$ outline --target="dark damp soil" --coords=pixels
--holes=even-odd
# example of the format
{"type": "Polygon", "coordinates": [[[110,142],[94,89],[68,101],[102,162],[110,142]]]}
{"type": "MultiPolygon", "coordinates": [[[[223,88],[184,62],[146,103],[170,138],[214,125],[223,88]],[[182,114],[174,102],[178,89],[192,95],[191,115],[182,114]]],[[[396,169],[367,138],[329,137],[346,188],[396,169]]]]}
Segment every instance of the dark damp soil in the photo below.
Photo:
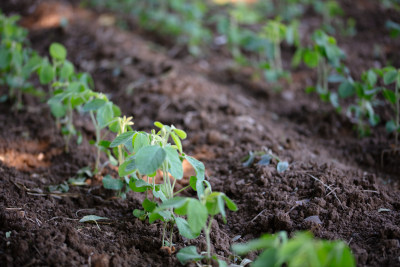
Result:
{"type": "MultiPolygon", "coordinates": [[[[293,233],[299,230],[310,230],[319,238],[344,240],[350,245],[359,266],[400,266],[400,174],[400,152],[389,149],[394,137],[386,135],[381,124],[368,139],[358,139],[349,121],[326,105],[322,105],[315,96],[303,94],[304,88],[313,80],[313,72],[306,69],[294,70],[292,83],[281,94],[273,93],[267,84],[248,84],[222,67],[227,61],[215,54],[216,60],[171,59],[161,44],[155,44],[136,32],[125,32],[113,26],[104,26],[100,15],[66,5],[60,8],[53,4],[41,8],[41,14],[29,10],[28,26],[32,26],[48,13],[67,12],[72,17],[66,28],[50,28],[30,27],[30,42],[42,55],[46,55],[49,45],[55,41],[62,43],[68,48],[68,57],[80,70],[90,72],[94,77],[96,90],[106,93],[121,107],[123,114],[134,117],[135,129],[151,130],[154,120],[186,129],[189,137],[182,143],[187,153],[205,162],[210,181],[215,191],[223,191],[239,205],[239,212],[228,214],[228,224],[219,219],[214,222],[211,238],[214,252],[228,260],[233,258],[230,248],[234,238],[242,242],[258,237],[263,233],[272,233],[283,230],[293,233]],[[276,172],[276,165],[243,167],[241,160],[250,151],[268,149],[291,165],[285,173],[276,172]],[[317,215],[322,223],[314,223],[304,219],[317,215]]],[[[78,170],[94,162],[93,150],[88,141],[94,137],[94,130],[86,117],[77,116],[77,126],[84,136],[83,144],[78,146],[74,139],[70,145],[70,153],[64,153],[64,141],[45,104],[26,95],[24,110],[14,111],[10,102],[0,104],[0,255],[2,266],[179,266],[177,259],[160,250],[162,227],[158,223],[150,225],[135,218],[131,211],[141,206],[142,195],[130,192],[124,200],[115,197],[95,182],[86,186],[71,186],[67,194],[50,194],[47,187],[60,184],[75,176],[78,170]],[[88,214],[108,217],[107,223],[98,225],[79,223],[79,219],[88,214]]],[[[370,66],[377,60],[367,54],[370,40],[382,40],[383,45],[399,47],[399,42],[386,40],[386,32],[379,30],[380,16],[385,15],[385,11],[375,11],[375,5],[365,7],[372,17],[360,19],[359,38],[346,39],[344,46],[355,68],[370,66]],[[374,26],[371,35],[366,31],[374,26]]],[[[193,244],[205,251],[205,239],[189,240],[179,237],[174,241],[177,249],[193,244]]],[[[350,11],[356,4],[351,1],[344,1],[350,11]]],[[[108,166],[104,172],[115,174],[108,166]]],[[[17,11],[11,4],[8,11],[17,11]]],[[[2,94],[6,89],[0,88],[2,94]]]]}

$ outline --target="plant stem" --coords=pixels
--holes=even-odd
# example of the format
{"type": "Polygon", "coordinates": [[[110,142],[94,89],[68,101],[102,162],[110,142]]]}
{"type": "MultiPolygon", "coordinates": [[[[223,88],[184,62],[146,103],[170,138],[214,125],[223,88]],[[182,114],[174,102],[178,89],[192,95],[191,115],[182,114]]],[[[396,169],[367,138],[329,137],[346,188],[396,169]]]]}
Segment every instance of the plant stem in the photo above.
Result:
{"type": "Polygon", "coordinates": [[[163,228],[162,243],[162,248],[164,246],[165,234],[167,223],[168,222],[164,222],[163,228]]]}
{"type": "Polygon", "coordinates": [[[95,164],[94,173],[97,174],[98,170],[99,172],[100,158],[100,149],[99,144],[101,137],[101,132],[96,122],[93,111],[90,111],[90,115],[92,120],[92,122],[96,130],[96,145],[97,151],[95,164]]]}
{"type": "Polygon", "coordinates": [[[208,264],[211,264],[211,243],[210,236],[211,228],[213,220],[213,218],[212,216],[209,220],[209,222],[208,226],[203,228],[204,233],[205,233],[207,245],[207,258],[208,264]]]}
{"type": "MultiPolygon", "coordinates": [[[[397,81],[396,84],[395,90],[396,108],[396,120],[395,125],[396,123],[395,136],[395,146],[397,149],[398,144],[398,140],[400,121],[400,103],[399,88],[400,86],[399,81],[397,81]]],[[[400,76],[400,71],[399,69],[397,76],[400,76]]],[[[398,80],[400,79],[396,79],[398,80]]]]}

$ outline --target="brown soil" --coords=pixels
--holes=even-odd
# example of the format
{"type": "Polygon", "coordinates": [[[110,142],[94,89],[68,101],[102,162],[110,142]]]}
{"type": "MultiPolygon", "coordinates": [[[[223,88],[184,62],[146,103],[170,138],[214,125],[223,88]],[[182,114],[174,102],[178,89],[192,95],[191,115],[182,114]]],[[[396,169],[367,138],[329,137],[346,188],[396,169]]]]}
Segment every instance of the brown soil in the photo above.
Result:
{"type": "MultiPolygon", "coordinates": [[[[110,20],[101,15],[85,11],[72,10],[68,5],[61,8],[44,8],[41,15],[30,16],[30,38],[32,46],[45,56],[51,42],[58,41],[68,48],[68,57],[80,70],[90,72],[94,77],[97,90],[109,94],[112,100],[121,107],[123,114],[135,116],[135,129],[151,130],[154,120],[186,129],[189,137],[183,144],[186,152],[205,162],[213,189],[224,192],[238,204],[240,211],[230,214],[226,225],[219,219],[214,223],[211,237],[214,252],[227,260],[233,258],[230,249],[233,238],[239,236],[238,242],[246,241],[262,234],[285,230],[291,233],[300,230],[310,230],[318,237],[328,239],[342,239],[350,245],[359,266],[400,266],[400,175],[399,152],[393,151],[384,154],[381,163],[381,153],[393,143],[393,137],[385,134],[383,125],[379,126],[372,137],[360,140],[352,130],[352,123],[312,96],[303,94],[304,88],[312,82],[313,71],[302,69],[293,72],[294,82],[280,94],[272,93],[267,84],[252,86],[239,81],[224,68],[226,61],[215,55],[216,60],[169,59],[163,46],[148,41],[134,29],[130,32],[124,32],[109,24],[110,20]],[[268,167],[257,166],[243,167],[241,160],[250,151],[262,150],[269,147],[280,159],[290,162],[290,169],[283,173],[276,172],[276,162],[268,167]],[[47,27],[45,23],[33,23],[50,12],[54,26],[54,16],[66,10],[71,18],[66,28],[47,27]],[[311,216],[319,216],[321,224],[304,220],[311,216]]],[[[60,184],[74,176],[80,168],[90,165],[94,162],[93,148],[87,142],[95,136],[87,117],[78,117],[77,126],[84,134],[84,143],[79,146],[71,142],[70,153],[63,152],[63,140],[45,104],[26,95],[27,108],[18,112],[13,111],[10,103],[0,104],[0,256],[2,266],[133,266],[179,266],[176,256],[160,250],[162,229],[158,223],[150,225],[135,218],[132,214],[133,209],[139,208],[143,196],[137,193],[129,193],[126,200],[118,199],[98,185],[70,188],[68,194],[49,193],[48,186],[60,184]],[[79,223],[79,219],[89,214],[110,218],[106,224],[95,225],[79,223]]],[[[354,67],[365,69],[377,60],[368,55],[369,40],[383,40],[385,47],[399,46],[399,42],[387,40],[385,31],[374,30],[367,34],[368,23],[360,23],[359,39],[347,39],[344,46],[354,67]]],[[[175,240],[177,249],[193,244],[205,251],[205,239],[189,240],[179,237],[175,240]]],[[[371,11],[376,6],[368,7],[373,17],[385,14],[371,11]]],[[[14,5],[1,7],[6,11],[13,11],[14,5]]],[[[368,19],[372,25],[379,20],[368,19]]],[[[343,1],[348,5],[351,10],[351,1],[343,1]]]]}

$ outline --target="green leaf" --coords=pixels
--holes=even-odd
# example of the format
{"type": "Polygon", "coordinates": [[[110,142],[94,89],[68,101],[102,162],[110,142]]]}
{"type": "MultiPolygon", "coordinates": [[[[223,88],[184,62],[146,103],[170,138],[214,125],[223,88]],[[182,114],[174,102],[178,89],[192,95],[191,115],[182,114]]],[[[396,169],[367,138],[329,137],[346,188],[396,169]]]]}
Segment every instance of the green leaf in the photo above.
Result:
{"type": "Polygon", "coordinates": [[[156,121],[155,123],[154,121],[154,125],[159,128],[160,128],[160,129],[164,127],[164,125],[160,122],[156,121]]]}
{"type": "Polygon", "coordinates": [[[194,246],[190,246],[182,249],[177,253],[177,257],[181,264],[185,265],[187,263],[192,261],[195,262],[200,260],[204,258],[205,257],[197,253],[197,248],[194,246]]]}
{"type": "Polygon", "coordinates": [[[187,138],[187,135],[185,131],[178,129],[176,129],[176,128],[172,130],[178,135],[181,140],[182,138],[182,140],[187,138]]]}
{"type": "Polygon", "coordinates": [[[103,187],[107,189],[114,190],[118,191],[122,189],[124,184],[122,180],[118,179],[114,179],[109,175],[105,175],[102,180],[103,184],[103,187]]]}
{"type": "Polygon", "coordinates": [[[169,171],[174,178],[179,180],[183,178],[183,170],[182,163],[179,156],[178,152],[173,147],[169,146],[167,147],[164,148],[164,149],[167,155],[167,157],[166,157],[169,163],[170,167],[169,171]]]}
{"type": "Polygon", "coordinates": [[[398,130],[396,124],[393,120],[389,120],[391,121],[387,121],[385,127],[387,132],[389,133],[396,132],[394,131],[398,130]]]}
{"type": "Polygon", "coordinates": [[[132,191],[137,192],[144,192],[152,188],[152,186],[145,181],[140,179],[138,180],[133,179],[135,178],[131,178],[129,182],[129,186],[132,191]]]}
{"type": "Polygon", "coordinates": [[[143,202],[142,205],[142,206],[147,212],[151,212],[156,208],[157,204],[154,202],[153,202],[146,198],[143,202]]]}
{"type": "Polygon", "coordinates": [[[143,210],[136,209],[133,211],[133,215],[138,218],[141,219],[146,215],[146,212],[143,210]]]}
{"type": "Polygon", "coordinates": [[[196,178],[197,176],[198,181],[203,181],[205,178],[205,167],[203,163],[194,158],[187,155],[185,157],[187,161],[191,164],[194,169],[196,173],[196,178]]]}
{"type": "Polygon", "coordinates": [[[94,215],[88,215],[84,216],[81,220],[80,218],[79,222],[86,222],[93,221],[95,222],[101,220],[109,220],[108,218],[104,217],[102,217],[94,215]]]}
{"type": "Polygon", "coordinates": [[[284,161],[282,163],[282,161],[278,163],[277,167],[277,171],[280,173],[281,173],[287,170],[289,166],[288,162],[284,161]]]}
{"type": "Polygon", "coordinates": [[[395,82],[396,78],[397,78],[398,72],[397,70],[391,70],[387,72],[384,75],[384,84],[387,85],[392,83],[395,82]]]}
{"type": "Polygon", "coordinates": [[[224,194],[222,195],[225,201],[228,208],[229,209],[232,211],[236,211],[238,210],[237,206],[229,197],[224,194]]]}
{"type": "Polygon", "coordinates": [[[135,154],[136,153],[140,150],[140,149],[144,147],[149,146],[149,138],[147,134],[139,132],[135,137],[133,144],[135,154]]]}
{"type": "Polygon", "coordinates": [[[112,103],[110,102],[108,102],[105,104],[97,110],[96,118],[98,123],[98,125],[100,128],[104,128],[111,122],[114,117],[113,111],[112,108],[112,103]]]}
{"type": "Polygon", "coordinates": [[[137,152],[136,157],[136,164],[141,174],[149,175],[157,171],[157,170],[163,163],[166,157],[166,153],[164,149],[158,146],[145,146],[147,147],[143,147],[137,152]]]}
{"type": "Polygon", "coordinates": [[[339,95],[341,98],[345,98],[353,96],[355,93],[355,89],[354,85],[350,82],[348,81],[344,81],[346,82],[341,83],[338,90],[339,94],[339,95]]]}
{"type": "Polygon", "coordinates": [[[189,183],[191,187],[194,191],[197,191],[196,187],[197,181],[197,177],[195,176],[191,176],[189,180],[189,183]]]}
{"type": "Polygon", "coordinates": [[[65,61],[60,71],[60,78],[64,80],[65,81],[67,81],[69,78],[74,72],[74,67],[72,63],[68,61],[65,61]]]}
{"type": "Polygon", "coordinates": [[[187,209],[187,216],[189,225],[191,229],[194,233],[200,233],[202,229],[206,224],[208,216],[208,212],[206,207],[200,203],[200,201],[196,199],[190,199],[187,209]]]}
{"type": "Polygon", "coordinates": [[[319,56],[318,52],[310,50],[306,50],[303,55],[305,64],[309,67],[311,68],[315,68],[318,65],[319,61],[319,56]]]}
{"type": "Polygon", "coordinates": [[[198,237],[199,235],[192,232],[188,223],[186,220],[180,217],[175,217],[175,221],[178,228],[180,234],[186,238],[190,239],[194,239],[198,237]]]}
{"type": "Polygon", "coordinates": [[[122,144],[124,144],[129,141],[133,139],[132,138],[135,133],[136,132],[130,131],[123,133],[119,135],[114,139],[110,145],[110,147],[116,147],[122,144]]]}
{"type": "Polygon", "coordinates": [[[173,198],[168,200],[162,203],[158,209],[161,210],[170,209],[168,208],[172,208],[174,209],[179,208],[186,204],[186,203],[188,200],[187,198],[179,197],[175,197],[173,198]]]}
{"type": "Polygon", "coordinates": [[[56,43],[52,43],[50,47],[50,55],[51,55],[53,59],[56,59],[62,61],[66,60],[67,52],[65,48],[62,44],[56,43]]]}
{"type": "Polygon", "coordinates": [[[66,108],[61,102],[49,100],[48,104],[49,104],[51,111],[54,117],[59,118],[63,117],[66,113],[66,108]]]}
{"type": "Polygon", "coordinates": [[[396,96],[394,92],[390,90],[386,89],[384,89],[383,92],[383,94],[386,100],[387,100],[393,105],[397,104],[396,103],[396,96]]]}
{"type": "Polygon", "coordinates": [[[173,140],[175,144],[178,148],[178,149],[180,152],[181,154],[182,152],[182,146],[181,142],[179,138],[175,133],[172,132],[170,133],[173,140]]]}
{"type": "Polygon", "coordinates": [[[97,110],[107,103],[107,101],[105,100],[96,98],[96,99],[91,100],[84,105],[83,107],[83,111],[87,112],[88,111],[92,111],[97,110]]]}
{"type": "Polygon", "coordinates": [[[49,64],[48,63],[43,65],[42,66],[39,70],[39,78],[40,82],[42,85],[46,85],[50,83],[54,78],[55,73],[54,72],[53,67],[49,64]]]}
{"type": "Polygon", "coordinates": [[[137,168],[136,164],[135,159],[130,159],[132,160],[126,160],[119,166],[118,171],[119,176],[122,177],[129,175],[134,172],[137,168]]]}

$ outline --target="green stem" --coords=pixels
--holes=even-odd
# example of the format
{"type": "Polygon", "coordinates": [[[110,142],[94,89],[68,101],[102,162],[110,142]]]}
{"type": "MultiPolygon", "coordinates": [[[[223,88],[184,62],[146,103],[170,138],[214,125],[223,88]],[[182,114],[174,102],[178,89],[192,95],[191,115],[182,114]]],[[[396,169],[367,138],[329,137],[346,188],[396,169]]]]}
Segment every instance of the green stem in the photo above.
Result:
{"type": "Polygon", "coordinates": [[[164,245],[165,237],[165,233],[167,225],[167,222],[164,222],[163,228],[162,243],[162,248],[164,245]]]}
{"type": "Polygon", "coordinates": [[[100,148],[99,144],[101,139],[101,132],[96,122],[93,111],[90,111],[90,115],[92,120],[92,122],[96,130],[96,145],[97,151],[95,165],[94,171],[96,175],[99,170],[100,162],[100,148]]]}
{"type": "Polygon", "coordinates": [[[211,264],[211,243],[210,236],[211,228],[213,220],[212,216],[209,221],[209,222],[208,226],[203,228],[204,233],[205,233],[207,245],[207,258],[208,264],[211,264]]]}
{"type": "Polygon", "coordinates": [[[191,186],[189,185],[181,189],[174,193],[174,196],[185,190],[191,186]]]}

